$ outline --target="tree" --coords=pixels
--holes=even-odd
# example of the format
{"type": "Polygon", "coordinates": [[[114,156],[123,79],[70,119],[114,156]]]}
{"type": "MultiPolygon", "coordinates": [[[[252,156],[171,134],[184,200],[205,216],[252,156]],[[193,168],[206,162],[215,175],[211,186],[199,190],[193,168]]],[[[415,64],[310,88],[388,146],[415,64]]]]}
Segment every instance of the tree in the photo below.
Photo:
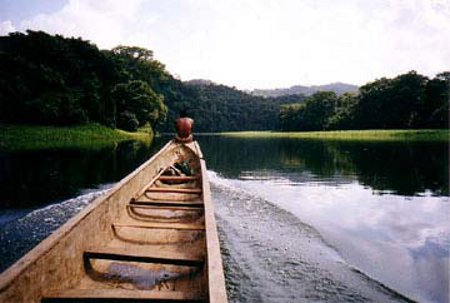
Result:
{"type": "Polygon", "coordinates": [[[137,60],[148,61],[153,61],[153,51],[144,48],[138,47],[132,47],[120,45],[112,49],[112,53],[118,55],[126,56],[137,60]]]}
{"type": "Polygon", "coordinates": [[[392,80],[393,84],[392,89],[392,97],[389,108],[386,108],[386,114],[389,114],[389,121],[387,121],[387,128],[417,128],[422,125],[421,114],[423,111],[425,103],[425,89],[428,78],[418,74],[414,70],[405,74],[398,76],[392,80]]]}
{"type": "Polygon", "coordinates": [[[280,107],[280,124],[282,130],[290,130],[311,131],[322,130],[326,129],[330,118],[334,113],[338,104],[338,97],[334,92],[328,91],[320,91],[305,99],[304,103],[293,104],[280,107]]]}
{"type": "Polygon", "coordinates": [[[305,112],[304,125],[303,130],[321,130],[325,129],[329,117],[333,114],[335,109],[337,105],[337,97],[336,93],[329,91],[322,91],[314,94],[310,97],[306,99],[305,104],[305,112]]]}
{"type": "Polygon", "coordinates": [[[296,103],[297,104],[282,105],[280,108],[280,116],[279,114],[280,122],[280,129],[284,131],[290,131],[299,130],[300,128],[299,123],[299,119],[301,119],[301,115],[300,112],[305,110],[304,109],[305,105],[304,104],[296,103]]]}
{"type": "Polygon", "coordinates": [[[137,130],[139,126],[139,122],[135,114],[126,110],[121,112],[120,112],[117,118],[117,124],[120,128],[124,130],[133,132],[137,131],[137,130]]]}
{"type": "Polygon", "coordinates": [[[119,128],[130,128],[129,125],[132,125],[128,121],[136,119],[138,126],[142,126],[149,122],[153,127],[159,123],[164,122],[167,112],[167,108],[163,102],[163,96],[156,94],[149,86],[146,82],[139,80],[135,80],[125,83],[120,83],[116,85],[112,92],[112,97],[115,101],[117,108],[117,120],[119,128]]]}
{"type": "Polygon", "coordinates": [[[429,128],[449,128],[449,114],[450,86],[450,72],[445,72],[439,74],[433,79],[426,84],[425,93],[425,103],[421,114],[422,116],[422,126],[429,128]]]}
{"type": "Polygon", "coordinates": [[[366,84],[360,87],[359,92],[359,105],[357,111],[357,119],[360,129],[366,129],[387,128],[386,117],[389,106],[389,102],[392,98],[392,80],[385,78],[380,79],[366,84]]]}
{"type": "Polygon", "coordinates": [[[346,93],[339,97],[338,96],[337,106],[334,112],[328,119],[325,124],[325,129],[330,130],[340,130],[357,129],[358,125],[356,119],[356,114],[358,106],[358,96],[353,93],[346,93]]]}
{"type": "Polygon", "coordinates": [[[385,129],[406,128],[416,128],[421,126],[421,118],[425,101],[425,89],[428,79],[418,74],[414,71],[410,72],[399,76],[393,79],[382,78],[373,82],[360,87],[358,114],[359,125],[363,128],[381,128],[385,129]]]}
{"type": "Polygon", "coordinates": [[[12,33],[4,37],[0,37],[0,104],[1,110],[0,117],[1,121],[11,123],[51,124],[64,125],[91,122],[107,123],[111,118],[112,109],[105,92],[109,91],[111,83],[115,83],[113,66],[106,56],[98,50],[96,46],[80,39],[70,38],[65,38],[59,35],[53,36],[41,31],[27,31],[26,34],[20,33],[12,33]]]}

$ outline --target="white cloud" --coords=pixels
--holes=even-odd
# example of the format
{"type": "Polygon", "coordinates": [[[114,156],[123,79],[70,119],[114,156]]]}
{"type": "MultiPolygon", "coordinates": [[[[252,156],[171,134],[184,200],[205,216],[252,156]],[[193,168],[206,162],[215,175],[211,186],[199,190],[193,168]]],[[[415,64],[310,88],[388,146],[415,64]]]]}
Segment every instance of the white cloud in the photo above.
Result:
{"type": "Polygon", "coordinates": [[[8,21],[0,23],[0,30],[6,32],[15,28],[22,30],[29,28],[72,36],[80,36],[93,42],[103,48],[110,48],[119,44],[138,45],[155,50],[155,56],[165,63],[170,71],[180,75],[183,79],[198,78],[208,78],[214,81],[243,88],[261,87],[281,87],[299,84],[318,84],[339,81],[361,84],[383,76],[390,77],[413,69],[430,76],[449,68],[450,64],[450,0],[420,0],[404,1],[384,0],[372,2],[352,0],[344,1],[247,0],[243,1],[234,0],[222,1],[205,0],[187,1],[176,0],[158,1],[130,0],[126,1],[114,0],[101,1],[89,0],[70,0],[64,8],[51,14],[42,14],[15,25],[8,21]]]}
{"type": "Polygon", "coordinates": [[[102,1],[88,0],[70,0],[66,6],[60,11],[50,14],[42,14],[28,20],[24,20],[19,27],[23,29],[37,29],[46,31],[50,33],[57,33],[72,36],[80,36],[91,41],[103,48],[110,48],[120,44],[126,44],[133,35],[129,33],[137,26],[135,17],[138,13],[138,8],[142,0],[136,0],[121,1],[113,0],[102,1]]]}
{"type": "Polygon", "coordinates": [[[16,30],[11,21],[9,20],[5,21],[0,22],[0,36],[5,35],[6,35],[11,32],[14,32],[16,30]]]}

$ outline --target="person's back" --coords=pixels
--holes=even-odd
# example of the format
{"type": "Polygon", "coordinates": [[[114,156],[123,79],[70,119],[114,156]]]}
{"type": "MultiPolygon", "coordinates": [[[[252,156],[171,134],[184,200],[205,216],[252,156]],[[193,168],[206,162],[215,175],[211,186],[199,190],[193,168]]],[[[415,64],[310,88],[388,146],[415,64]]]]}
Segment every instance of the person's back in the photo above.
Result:
{"type": "Polygon", "coordinates": [[[175,126],[177,133],[176,140],[184,142],[188,142],[192,141],[192,134],[191,134],[194,122],[194,120],[188,117],[183,113],[181,113],[179,118],[175,121],[175,126]]]}

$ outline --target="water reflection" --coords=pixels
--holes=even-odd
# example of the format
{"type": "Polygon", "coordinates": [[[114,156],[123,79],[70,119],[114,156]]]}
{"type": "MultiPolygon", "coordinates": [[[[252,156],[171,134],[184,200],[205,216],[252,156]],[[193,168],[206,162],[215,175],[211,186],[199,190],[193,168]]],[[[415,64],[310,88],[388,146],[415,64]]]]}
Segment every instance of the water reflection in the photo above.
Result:
{"type": "Polygon", "coordinates": [[[270,176],[278,175],[286,177],[295,182],[310,182],[315,179],[322,181],[330,181],[340,183],[347,183],[357,179],[360,184],[367,186],[379,193],[392,193],[411,196],[424,194],[441,195],[449,196],[448,179],[448,145],[442,142],[432,143],[407,143],[345,142],[310,140],[280,139],[244,139],[213,136],[198,136],[201,145],[210,168],[229,178],[249,178],[258,174],[263,177],[265,171],[271,171],[270,176]]]}
{"type": "MultiPolygon", "coordinates": [[[[235,185],[263,197],[294,214],[305,222],[317,228],[353,264],[374,276],[389,286],[430,302],[448,302],[449,230],[448,147],[447,143],[395,143],[339,142],[289,139],[244,139],[215,136],[197,136],[208,164],[208,168],[217,172],[235,185]]],[[[128,142],[97,149],[54,150],[7,153],[0,154],[0,208],[7,221],[20,216],[30,208],[75,196],[83,189],[120,180],[144,161],[171,138],[156,138],[151,147],[135,142],[128,142]],[[12,209],[22,208],[21,213],[12,209]]]]}
{"type": "Polygon", "coordinates": [[[421,302],[448,302],[448,272],[450,243],[448,171],[448,143],[417,143],[341,142],[289,139],[244,139],[221,137],[201,137],[199,139],[210,169],[225,177],[227,183],[263,198],[288,211],[318,230],[331,245],[337,249],[346,261],[372,277],[405,295],[421,302]]]}
{"type": "Polygon", "coordinates": [[[346,261],[382,283],[419,302],[448,302],[448,276],[450,244],[449,197],[416,196],[408,197],[395,194],[375,195],[371,189],[363,187],[357,182],[335,185],[317,183],[289,184],[267,180],[226,180],[235,187],[257,195],[292,213],[306,223],[316,228],[332,246],[336,248],[346,261]]]}
{"type": "Polygon", "coordinates": [[[146,160],[159,145],[149,146],[139,142],[129,141],[100,148],[86,149],[45,150],[7,153],[0,153],[0,209],[11,208],[27,208],[49,203],[56,200],[62,200],[76,196],[81,189],[94,188],[99,185],[118,181],[146,160]]]}

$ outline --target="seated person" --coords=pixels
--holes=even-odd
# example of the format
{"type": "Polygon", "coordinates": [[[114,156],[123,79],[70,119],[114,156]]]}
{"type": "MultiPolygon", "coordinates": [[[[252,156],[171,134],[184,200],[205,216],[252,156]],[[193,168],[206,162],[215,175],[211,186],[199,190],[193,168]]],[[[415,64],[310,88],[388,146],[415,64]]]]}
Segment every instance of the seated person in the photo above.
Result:
{"type": "Polygon", "coordinates": [[[188,117],[187,116],[186,111],[182,110],[184,111],[180,111],[180,113],[179,117],[175,122],[175,127],[177,132],[176,139],[177,141],[186,143],[191,142],[193,141],[193,137],[191,133],[193,127],[194,121],[194,120],[188,117]]]}

